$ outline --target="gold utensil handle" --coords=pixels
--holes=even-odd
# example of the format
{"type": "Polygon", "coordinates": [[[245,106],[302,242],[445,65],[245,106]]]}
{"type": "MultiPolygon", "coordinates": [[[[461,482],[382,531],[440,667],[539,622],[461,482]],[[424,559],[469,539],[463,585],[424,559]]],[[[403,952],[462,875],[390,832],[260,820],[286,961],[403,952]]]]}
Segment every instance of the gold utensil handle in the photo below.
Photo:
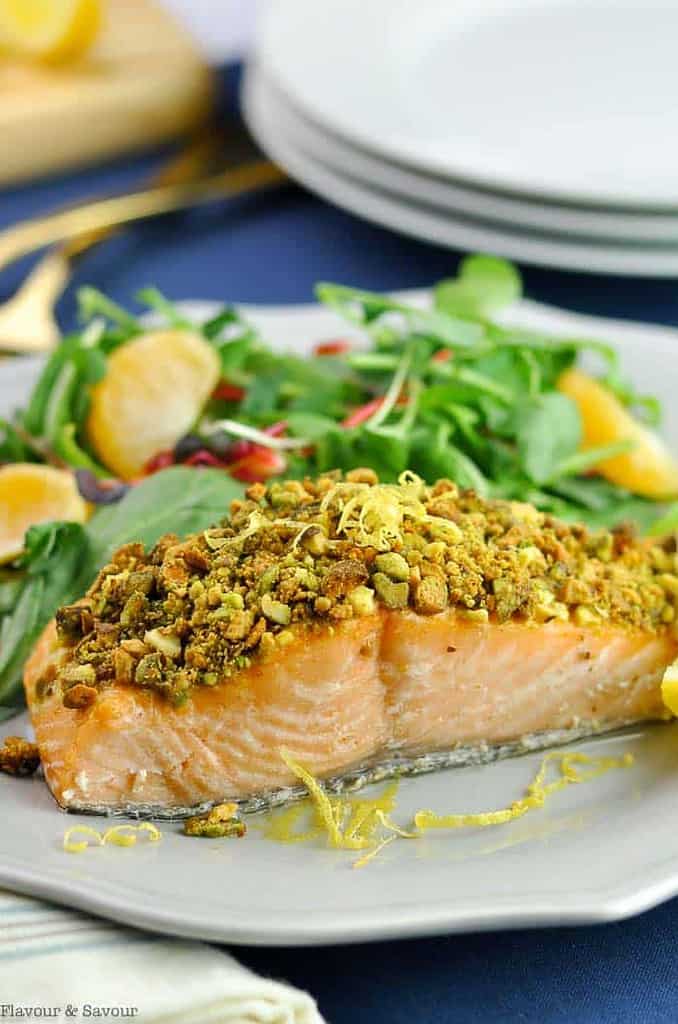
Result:
{"type": "Polygon", "coordinates": [[[285,183],[289,180],[283,171],[264,158],[199,180],[162,186],[131,194],[103,199],[37,219],[19,223],[0,235],[0,269],[21,257],[48,245],[69,240],[83,234],[149,217],[180,210],[221,198],[225,198],[285,183]]]}
{"type": "MultiPolygon", "coordinates": [[[[217,132],[212,129],[206,129],[195,135],[189,142],[187,146],[174,155],[155,172],[145,184],[145,189],[177,185],[198,179],[214,168],[214,161],[217,153],[224,148],[224,143],[227,137],[224,132],[217,132]]],[[[67,261],[76,259],[90,249],[115,233],[118,225],[112,224],[105,227],[83,233],[65,242],[61,251],[67,261]]],[[[86,197],[82,205],[97,201],[96,197],[92,198],[86,197]]],[[[5,236],[0,232],[0,241],[5,236]]],[[[236,138],[240,138],[239,132],[236,138]]]]}

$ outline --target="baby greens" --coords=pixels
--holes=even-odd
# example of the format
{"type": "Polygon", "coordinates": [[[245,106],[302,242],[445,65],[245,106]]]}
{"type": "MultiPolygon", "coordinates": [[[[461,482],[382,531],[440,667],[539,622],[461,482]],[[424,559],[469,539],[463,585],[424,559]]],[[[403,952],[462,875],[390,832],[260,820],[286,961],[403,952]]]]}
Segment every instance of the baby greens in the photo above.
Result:
{"type": "MultiPolygon", "coordinates": [[[[342,343],[319,346],[317,356],[307,359],[271,351],[231,306],[201,326],[190,324],[183,313],[153,288],[139,295],[163,323],[196,329],[220,352],[224,386],[208,404],[190,440],[216,454],[227,469],[237,457],[261,443],[283,454],[274,463],[250,465],[240,479],[255,479],[257,467],[294,476],[368,464],[387,482],[408,468],[430,479],[445,475],[486,495],[527,501],[561,516],[603,526],[631,517],[646,527],[663,511],[657,506],[587,473],[600,461],[628,450],[630,441],[581,452],[582,423],[576,404],[557,390],[558,377],[586,351],[598,360],[605,383],[642,418],[654,423],[660,412],[655,399],[638,396],[622,377],[615,348],[594,340],[554,337],[532,330],[503,326],[491,318],[522,294],[520,276],[513,266],[493,256],[472,256],[463,261],[457,278],[437,284],[431,308],[416,308],[382,295],[326,282],[316,287],[319,300],[364,330],[370,345],[362,351],[342,343]],[[259,432],[274,428],[268,441],[259,432]]],[[[91,385],[105,374],[108,354],[146,329],[140,321],[95,290],[86,287],[79,295],[85,330],[66,339],[50,359],[25,411],[0,431],[0,460],[53,458],[106,476],[84,432],[91,385]]]]}

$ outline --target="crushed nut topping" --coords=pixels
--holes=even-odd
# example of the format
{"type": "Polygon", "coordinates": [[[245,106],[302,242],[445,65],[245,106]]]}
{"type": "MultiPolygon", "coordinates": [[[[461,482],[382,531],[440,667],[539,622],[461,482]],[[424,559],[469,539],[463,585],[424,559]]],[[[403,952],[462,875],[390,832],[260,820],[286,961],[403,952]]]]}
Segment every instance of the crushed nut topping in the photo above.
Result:
{"type": "Polygon", "coordinates": [[[37,745],[21,737],[15,736],[9,736],[4,741],[4,745],[0,749],[0,771],[10,775],[21,777],[32,775],[38,768],[40,764],[40,757],[37,745]]]}
{"type": "Polygon", "coordinates": [[[247,831],[245,823],[237,816],[237,803],[225,803],[216,806],[205,815],[194,816],[187,819],[184,824],[184,834],[189,836],[206,838],[243,837],[247,831]]]}
{"type": "Polygon", "coordinates": [[[652,543],[636,538],[628,528],[591,534],[582,526],[565,524],[523,503],[485,500],[443,479],[430,488],[412,474],[404,474],[398,485],[380,485],[371,470],[355,470],[344,478],[337,472],[316,478],[252,485],[221,524],[182,541],[172,534],[164,537],[147,553],[141,544],[127,544],[112,557],[82,601],[57,613],[58,635],[72,655],[56,677],[68,707],[86,707],[100,688],[112,683],[149,688],[181,704],[195,686],[214,686],[250,664],[253,657],[267,658],[293,639],[295,627],[308,629],[389,609],[412,609],[420,615],[435,615],[451,607],[469,623],[516,620],[539,623],[560,620],[591,627],[605,623],[654,631],[676,628],[678,596],[678,555],[674,538],[652,543]]]}

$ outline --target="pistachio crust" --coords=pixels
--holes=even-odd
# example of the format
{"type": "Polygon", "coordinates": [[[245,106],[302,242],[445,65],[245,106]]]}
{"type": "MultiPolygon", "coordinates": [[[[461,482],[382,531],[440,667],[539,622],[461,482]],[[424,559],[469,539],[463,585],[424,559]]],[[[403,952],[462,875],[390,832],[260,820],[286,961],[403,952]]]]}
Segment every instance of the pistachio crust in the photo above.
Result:
{"type": "Polygon", "coordinates": [[[57,631],[70,656],[56,677],[43,681],[42,693],[59,688],[68,707],[87,707],[101,687],[113,682],[150,688],[181,704],[194,686],[213,686],[249,664],[254,657],[267,657],[291,640],[296,626],[312,629],[386,609],[409,609],[426,616],[454,608],[459,616],[478,622],[517,620],[536,623],[567,619],[582,627],[606,624],[652,631],[673,628],[678,592],[678,557],[673,536],[653,545],[636,538],[629,527],[594,535],[581,526],[570,526],[521,503],[484,500],[444,479],[429,487],[409,473],[396,485],[380,485],[371,469],[304,480],[251,485],[244,499],[233,501],[229,517],[216,527],[182,541],[167,534],[147,553],[140,544],[127,544],[104,566],[84,599],[57,612],[57,631]]]}

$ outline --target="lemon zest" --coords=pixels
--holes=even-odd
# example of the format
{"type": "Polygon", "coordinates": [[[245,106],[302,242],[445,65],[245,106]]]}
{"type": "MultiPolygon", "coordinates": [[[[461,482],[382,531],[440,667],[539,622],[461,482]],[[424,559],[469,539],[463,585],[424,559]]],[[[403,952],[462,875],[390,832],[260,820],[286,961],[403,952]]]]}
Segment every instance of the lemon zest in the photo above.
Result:
{"type": "Polygon", "coordinates": [[[322,835],[322,826],[316,823],[304,831],[296,831],[295,827],[308,808],[308,802],[304,801],[287,808],[279,810],[269,816],[264,828],[264,837],[286,843],[298,843],[310,841],[322,835]]]}
{"type": "Polygon", "coordinates": [[[620,757],[595,757],[584,753],[553,751],[544,756],[534,777],[527,787],[525,796],[513,802],[509,807],[487,812],[443,815],[429,810],[418,810],[414,816],[415,830],[407,830],[391,819],[399,783],[397,778],[374,800],[331,797],[312,773],[293,759],[287,750],[280,750],[281,756],[290,770],[307,788],[315,817],[315,825],[306,831],[295,833],[293,829],[305,810],[304,804],[298,804],[270,822],[266,835],[284,842],[300,842],[314,839],[324,833],[332,847],[340,849],[363,849],[367,851],[352,866],[358,868],[370,863],[383,849],[397,838],[410,839],[422,838],[428,829],[450,829],[501,825],[520,818],[532,810],[543,807],[549,797],[570,785],[589,782],[613,770],[631,766],[634,762],[633,754],[627,752],[620,757]],[[547,783],[549,767],[556,764],[561,775],[547,783]],[[391,835],[380,838],[376,831],[380,828],[391,835]]]}
{"type": "Polygon", "coordinates": [[[406,519],[421,521],[428,515],[421,499],[424,483],[415,473],[405,472],[399,478],[397,485],[338,482],[323,497],[320,508],[323,513],[335,502],[339,507],[339,518],[336,528],[337,535],[344,535],[361,546],[373,546],[380,551],[387,551],[403,541],[403,527],[406,519]]]}
{"type": "Polygon", "coordinates": [[[521,817],[533,809],[542,807],[549,796],[565,788],[569,785],[590,781],[599,777],[611,770],[630,766],[633,762],[633,754],[627,753],[619,758],[594,757],[581,753],[567,753],[551,752],[544,757],[537,773],[527,788],[527,795],[511,804],[508,808],[482,813],[456,814],[441,815],[429,810],[419,810],[414,817],[415,827],[422,833],[429,829],[450,829],[468,827],[484,827],[503,824],[521,817]],[[547,784],[545,780],[549,764],[559,761],[561,777],[547,784]],[[576,764],[587,764],[592,766],[590,771],[581,773],[575,768],[576,764]]]}
{"type": "Polygon", "coordinates": [[[356,870],[365,866],[375,858],[385,847],[389,845],[398,838],[395,834],[384,839],[353,863],[352,867],[356,870]]]}
{"type": "Polygon", "coordinates": [[[289,769],[306,787],[319,815],[322,824],[325,829],[332,846],[340,847],[342,838],[335,816],[334,809],[328,796],[316,778],[306,769],[292,758],[288,751],[281,747],[280,755],[289,769]]]}
{"type": "Polygon", "coordinates": [[[149,833],[149,842],[156,842],[162,838],[162,832],[149,822],[145,822],[138,825],[124,824],[113,826],[106,831],[103,836],[103,844],[109,843],[119,846],[128,847],[136,845],[139,833],[144,832],[149,833]]]}
{"type": "Polygon", "coordinates": [[[409,831],[404,829],[392,820],[388,814],[378,809],[375,813],[379,822],[386,830],[395,834],[394,838],[399,837],[407,839],[414,839],[419,838],[420,832],[409,831]]]}
{"type": "Polygon", "coordinates": [[[77,825],[67,830],[63,838],[63,848],[66,852],[73,853],[82,853],[91,845],[103,845],[104,839],[102,833],[91,827],[83,825],[77,825]],[[77,842],[72,842],[71,837],[77,833],[96,839],[96,842],[92,844],[85,840],[77,842]]]}
{"type": "Polygon", "coordinates": [[[148,842],[156,842],[162,838],[162,833],[156,826],[149,822],[144,822],[138,825],[124,824],[113,826],[103,833],[93,828],[83,825],[78,825],[67,830],[63,839],[63,848],[66,852],[75,853],[82,853],[91,845],[103,846],[109,844],[126,847],[132,846],[136,844],[139,833],[148,833],[148,842]],[[71,838],[77,832],[97,840],[94,844],[87,841],[72,842],[71,838]]]}
{"type": "Polygon", "coordinates": [[[343,800],[332,800],[313,774],[292,758],[288,750],[280,749],[280,755],[289,769],[306,787],[315,809],[319,825],[327,836],[331,846],[338,849],[363,849],[369,846],[372,840],[367,836],[360,834],[360,829],[365,823],[365,818],[360,818],[358,824],[349,822],[350,827],[342,828],[350,803],[343,800]]]}

